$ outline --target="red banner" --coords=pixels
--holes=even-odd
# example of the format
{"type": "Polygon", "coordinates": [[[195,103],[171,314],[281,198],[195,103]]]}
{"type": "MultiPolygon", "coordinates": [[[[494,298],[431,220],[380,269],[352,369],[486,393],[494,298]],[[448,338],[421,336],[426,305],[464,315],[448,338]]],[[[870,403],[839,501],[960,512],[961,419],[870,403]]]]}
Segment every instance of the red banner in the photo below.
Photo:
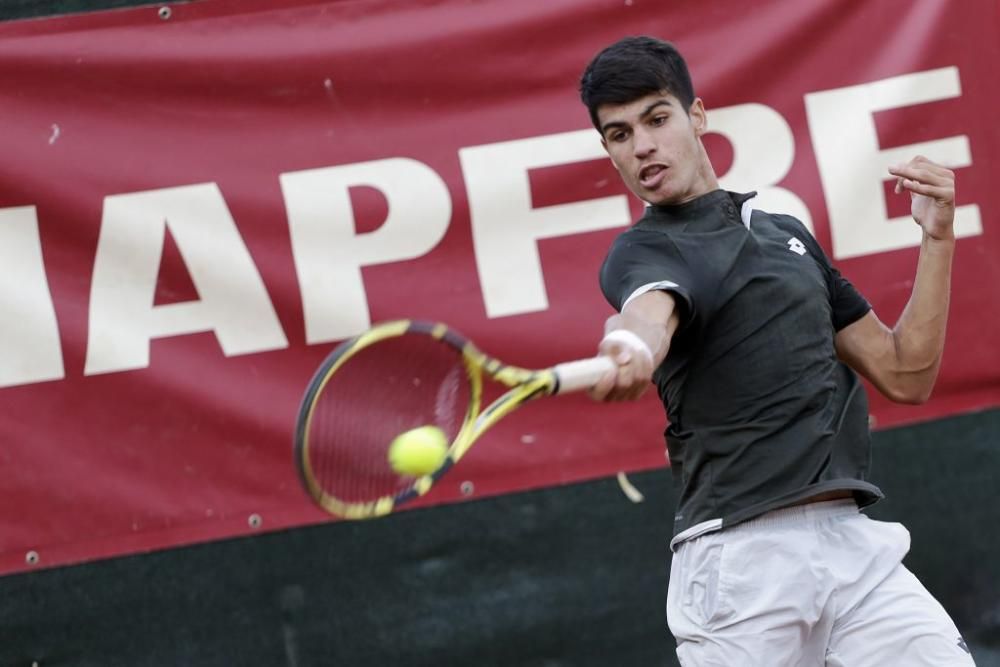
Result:
{"type": "MultiPolygon", "coordinates": [[[[1000,17],[992,0],[939,0],[860,2],[773,1],[752,9],[737,0],[678,5],[647,0],[285,2],[211,0],[0,25],[0,92],[4,113],[0,189],[0,574],[325,520],[300,491],[291,462],[291,437],[298,401],[315,367],[337,342],[380,320],[411,317],[446,321],[494,355],[519,366],[541,366],[593,353],[609,310],[597,289],[596,272],[611,238],[641,211],[617,178],[575,93],[579,72],[599,49],[625,34],[651,34],[673,40],[688,58],[698,93],[710,108],[708,146],[724,188],[759,191],[758,208],[799,215],[886,322],[895,321],[911,290],[919,233],[885,179],[887,165],[920,152],[955,168],[958,180],[958,247],[946,357],[934,399],[920,409],[871,400],[878,427],[1000,404],[998,207],[991,180],[1000,167],[1000,137],[993,114],[1000,101],[993,68],[1000,59],[1000,17]]],[[[570,396],[536,403],[494,428],[422,503],[440,503],[664,465],[663,414],[651,395],[638,404],[603,406],[570,396]]]]}

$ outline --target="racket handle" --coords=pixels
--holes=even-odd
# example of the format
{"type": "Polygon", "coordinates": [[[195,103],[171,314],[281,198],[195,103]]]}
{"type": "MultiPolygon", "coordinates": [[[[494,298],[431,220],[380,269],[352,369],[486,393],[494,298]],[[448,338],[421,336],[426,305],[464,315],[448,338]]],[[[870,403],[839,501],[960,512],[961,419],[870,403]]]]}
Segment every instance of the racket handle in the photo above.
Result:
{"type": "Polygon", "coordinates": [[[555,393],[562,394],[589,389],[604,375],[615,368],[615,364],[611,358],[606,356],[598,356],[596,357],[558,364],[553,369],[558,380],[558,387],[555,393]]]}

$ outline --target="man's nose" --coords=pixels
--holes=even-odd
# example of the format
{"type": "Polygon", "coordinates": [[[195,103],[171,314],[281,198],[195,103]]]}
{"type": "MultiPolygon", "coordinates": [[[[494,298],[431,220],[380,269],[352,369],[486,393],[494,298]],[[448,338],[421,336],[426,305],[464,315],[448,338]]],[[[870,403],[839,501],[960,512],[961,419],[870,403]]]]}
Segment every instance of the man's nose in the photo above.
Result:
{"type": "Polygon", "coordinates": [[[656,146],[651,135],[647,132],[640,129],[635,131],[633,148],[635,156],[640,159],[646,158],[656,150],[656,146]]]}

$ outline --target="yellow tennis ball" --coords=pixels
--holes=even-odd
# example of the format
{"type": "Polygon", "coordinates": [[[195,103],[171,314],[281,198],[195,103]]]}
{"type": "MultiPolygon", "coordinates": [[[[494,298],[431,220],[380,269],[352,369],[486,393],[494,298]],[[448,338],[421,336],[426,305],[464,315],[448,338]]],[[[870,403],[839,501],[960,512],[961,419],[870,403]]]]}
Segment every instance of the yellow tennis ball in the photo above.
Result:
{"type": "Polygon", "coordinates": [[[444,461],[448,448],[448,439],[444,432],[436,426],[426,425],[406,431],[394,438],[388,449],[388,459],[391,466],[398,474],[417,476],[429,474],[439,468],[444,461]]]}

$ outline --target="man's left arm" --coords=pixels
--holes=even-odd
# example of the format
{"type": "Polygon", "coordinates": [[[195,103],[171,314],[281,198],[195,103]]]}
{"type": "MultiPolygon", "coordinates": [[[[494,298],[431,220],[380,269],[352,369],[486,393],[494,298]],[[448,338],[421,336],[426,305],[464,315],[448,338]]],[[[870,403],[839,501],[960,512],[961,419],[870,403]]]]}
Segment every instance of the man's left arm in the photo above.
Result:
{"type": "Polygon", "coordinates": [[[895,326],[891,329],[881,322],[873,311],[838,332],[835,341],[838,356],[866,378],[887,397],[896,402],[918,404],[929,398],[938,374],[944,343],[949,304],[952,262],[955,244],[953,225],[955,209],[954,173],[920,156],[905,164],[890,168],[889,172],[897,178],[895,192],[909,191],[911,198],[911,213],[923,232],[916,274],[910,298],[895,326]]]}

